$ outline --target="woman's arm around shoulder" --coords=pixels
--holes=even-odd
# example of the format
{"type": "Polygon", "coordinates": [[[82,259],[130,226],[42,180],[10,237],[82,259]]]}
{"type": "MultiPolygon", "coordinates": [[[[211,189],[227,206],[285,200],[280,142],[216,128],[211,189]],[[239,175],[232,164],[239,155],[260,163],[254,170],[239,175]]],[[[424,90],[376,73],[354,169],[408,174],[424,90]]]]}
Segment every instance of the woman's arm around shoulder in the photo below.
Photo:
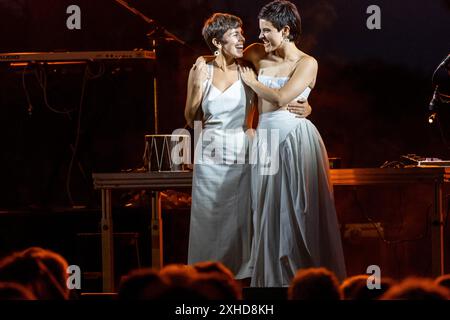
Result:
{"type": "Polygon", "coordinates": [[[202,98],[203,92],[203,85],[204,81],[209,77],[208,72],[206,64],[203,59],[197,59],[196,63],[193,66],[190,70],[188,79],[187,92],[184,115],[187,122],[191,128],[201,105],[202,98]]]}
{"type": "Polygon", "coordinates": [[[259,63],[259,62],[266,54],[264,47],[261,43],[254,43],[250,45],[244,50],[243,60],[250,62],[253,66],[258,67],[259,63]]]}

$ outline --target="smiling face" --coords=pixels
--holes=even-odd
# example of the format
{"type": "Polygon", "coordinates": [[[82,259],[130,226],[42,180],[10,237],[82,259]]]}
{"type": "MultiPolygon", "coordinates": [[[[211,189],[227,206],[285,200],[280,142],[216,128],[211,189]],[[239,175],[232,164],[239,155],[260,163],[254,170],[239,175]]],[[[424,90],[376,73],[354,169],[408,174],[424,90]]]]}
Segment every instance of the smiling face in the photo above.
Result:
{"type": "Polygon", "coordinates": [[[263,19],[259,19],[259,23],[260,31],[259,39],[263,41],[264,47],[266,52],[271,52],[276,50],[282,45],[283,41],[283,30],[278,31],[272,23],[268,21],[263,19]]]}
{"type": "Polygon", "coordinates": [[[243,55],[243,45],[245,40],[242,34],[242,20],[238,17],[233,15],[222,13],[214,13],[211,17],[207,19],[202,30],[202,34],[211,51],[216,54],[216,51],[225,55],[229,58],[241,58],[243,55]]]}
{"type": "Polygon", "coordinates": [[[226,31],[222,38],[220,42],[221,49],[223,54],[230,57],[237,58],[242,58],[245,40],[241,26],[237,28],[232,28],[226,31]]]}

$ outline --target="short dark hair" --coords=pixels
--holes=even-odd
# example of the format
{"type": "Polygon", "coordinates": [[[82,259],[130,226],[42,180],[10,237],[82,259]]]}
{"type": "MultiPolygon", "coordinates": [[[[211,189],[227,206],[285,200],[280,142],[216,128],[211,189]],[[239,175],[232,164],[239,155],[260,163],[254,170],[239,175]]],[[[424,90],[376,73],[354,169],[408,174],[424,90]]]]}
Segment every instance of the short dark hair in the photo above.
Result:
{"type": "Polygon", "coordinates": [[[55,252],[37,247],[32,247],[22,251],[14,253],[0,260],[0,281],[7,281],[19,283],[27,287],[31,286],[32,293],[39,299],[69,299],[69,290],[66,285],[67,277],[66,271],[68,264],[65,258],[55,252]]]}
{"type": "Polygon", "coordinates": [[[326,268],[309,268],[298,270],[288,290],[288,298],[291,300],[341,300],[342,294],[336,275],[326,268]]]}
{"type": "Polygon", "coordinates": [[[206,274],[201,274],[194,280],[191,287],[207,297],[211,300],[238,300],[242,298],[242,291],[238,284],[236,280],[233,279],[231,280],[225,275],[217,273],[216,274],[212,273],[208,274],[204,273],[206,274]]]}
{"type": "Polygon", "coordinates": [[[141,269],[133,270],[122,278],[120,283],[118,295],[120,300],[137,300],[156,299],[166,291],[169,286],[168,281],[164,277],[160,276],[158,270],[148,269],[141,269]]]}
{"type": "Polygon", "coordinates": [[[301,18],[297,8],[292,2],[283,0],[275,0],[265,5],[260,11],[257,18],[266,20],[272,23],[279,32],[284,26],[289,26],[290,30],[289,36],[289,40],[296,42],[298,42],[300,37],[301,31],[301,18]]]}
{"type": "Polygon", "coordinates": [[[211,50],[213,52],[217,50],[217,49],[211,41],[215,38],[220,41],[225,33],[230,29],[242,27],[242,20],[238,17],[230,14],[220,13],[215,13],[205,21],[202,31],[202,34],[208,46],[211,50]]]}
{"type": "Polygon", "coordinates": [[[424,278],[407,278],[400,283],[391,287],[389,290],[380,297],[380,300],[448,300],[450,297],[450,291],[446,288],[439,285],[435,283],[430,279],[424,278]]]}

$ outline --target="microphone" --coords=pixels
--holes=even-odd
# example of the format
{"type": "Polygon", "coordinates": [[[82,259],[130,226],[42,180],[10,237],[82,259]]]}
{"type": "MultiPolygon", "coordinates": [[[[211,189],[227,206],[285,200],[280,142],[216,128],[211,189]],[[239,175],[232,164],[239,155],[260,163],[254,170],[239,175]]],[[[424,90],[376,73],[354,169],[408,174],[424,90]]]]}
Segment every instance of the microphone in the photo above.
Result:
{"type": "Polygon", "coordinates": [[[441,95],[439,91],[439,85],[443,85],[445,91],[445,86],[446,86],[443,81],[435,81],[435,79],[436,73],[444,66],[448,71],[448,67],[450,60],[450,54],[448,54],[442,61],[434,71],[432,77],[432,85],[434,85],[434,90],[432,98],[428,106],[429,114],[430,114],[428,117],[428,121],[431,125],[433,123],[437,120],[438,116],[437,112],[439,107],[443,102],[441,95]]]}
{"type": "Polygon", "coordinates": [[[438,90],[439,86],[437,85],[436,84],[435,89],[432,98],[429,104],[428,108],[431,113],[428,118],[428,122],[429,124],[433,124],[436,120],[437,116],[437,112],[434,110],[438,108],[437,107],[439,100],[439,95],[438,90]]]}
{"type": "Polygon", "coordinates": [[[439,86],[437,85],[436,84],[435,89],[433,95],[428,107],[429,111],[434,111],[436,108],[438,104],[439,100],[439,91],[438,93],[439,86]]]}

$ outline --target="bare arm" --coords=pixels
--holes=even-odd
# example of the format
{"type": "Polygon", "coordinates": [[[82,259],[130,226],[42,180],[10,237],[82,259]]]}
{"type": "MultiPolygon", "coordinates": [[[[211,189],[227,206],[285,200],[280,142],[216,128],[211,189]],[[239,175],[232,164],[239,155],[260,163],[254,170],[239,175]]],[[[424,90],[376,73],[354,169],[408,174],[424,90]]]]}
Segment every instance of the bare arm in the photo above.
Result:
{"type": "MultiPolygon", "coordinates": [[[[247,61],[251,63],[256,67],[259,67],[259,61],[265,57],[266,53],[264,47],[261,43],[253,43],[244,50],[243,60],[247,61]]],[[[307,100],[296,100],[291,101],[288,105],[288,111],[295,114],[297,118],[302,118],[306,117],[310,115],[312,111],[311,107],[307,100]]]]}
{"type": "Polygon", "coordinates": [[[259,66],[259,62],[266,54],[264,48],[264,46],[260,43],[254,43],[245,48],[243,55],[244,54],[242,59],[250,63],[257,68],[259,66]]]}
{"type": "Polygon", "coordinates": [[[203,83],[208,77],[206,65],[203,60],[198,59],[191,69],[189,75],[188,79],[187,94],[184,113],[187,124],[191,127],[193,127],[193,123],[199,111],[199,107],[201,106],[203,86],[203,83]]]}
{"type": "Polygon", "coordinates": [[[309,86],[316,78],[318,67],[317,61],[312,57],[308,56],[301,59],[301,60],[297,65],[295,70],[292,76],[286,84],[286,85],[279,89],[275,89],[267,87],[258,81],[254,72],[249,68],[240,68],[243,81],[256,92],[259,97],[279,107],[284,106],[293,100],[309,86]]]}

